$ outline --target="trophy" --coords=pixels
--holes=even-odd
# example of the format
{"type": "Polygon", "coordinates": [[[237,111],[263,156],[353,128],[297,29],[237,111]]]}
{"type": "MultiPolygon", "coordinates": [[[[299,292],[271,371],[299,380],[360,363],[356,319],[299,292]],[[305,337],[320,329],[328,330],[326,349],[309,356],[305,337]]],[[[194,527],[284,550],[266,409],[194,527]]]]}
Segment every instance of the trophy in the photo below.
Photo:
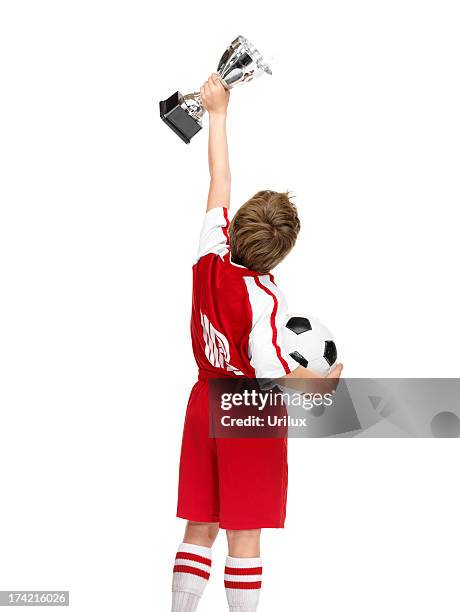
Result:
{"type": "MultiPolygon", "coordinates": [[[[222,56],[218,64],[217,73],[224,87],[228,90],[241,83],[247,82],[264,73],[272,74],[270,68],[254,45],[242,36],[238,36],[228,47],[222,56]]],[[[201,102],[200,94],[196,92],[184,95],[177,91],[167,99],[160,102],[160,115],[163,120],[187,145],[193,136],[202,129],[202,120],[205,110],[201,102]]]]}

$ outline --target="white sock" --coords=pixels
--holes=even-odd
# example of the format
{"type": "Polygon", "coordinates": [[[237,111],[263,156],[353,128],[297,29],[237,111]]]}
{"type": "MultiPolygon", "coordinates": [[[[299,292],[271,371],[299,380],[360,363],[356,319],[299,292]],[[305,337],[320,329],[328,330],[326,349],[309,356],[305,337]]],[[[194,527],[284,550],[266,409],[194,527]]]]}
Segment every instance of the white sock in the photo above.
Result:
{"type": "Polygon", "coordinates": [[[255,612],[258,606],[261,586],[262,572],[262,562],[260,558],[239,558],[227,557],[225,571],[225,585],[228,603],[230,612],[255,612]]]}
{"type": "Polygon", "coordinates": [[[195,612],[197,606],[209,579],[211,567],[211,549],[193,544],[182,543],[178,550],[173,571],[172,600],[172,612],[195,612]]]}

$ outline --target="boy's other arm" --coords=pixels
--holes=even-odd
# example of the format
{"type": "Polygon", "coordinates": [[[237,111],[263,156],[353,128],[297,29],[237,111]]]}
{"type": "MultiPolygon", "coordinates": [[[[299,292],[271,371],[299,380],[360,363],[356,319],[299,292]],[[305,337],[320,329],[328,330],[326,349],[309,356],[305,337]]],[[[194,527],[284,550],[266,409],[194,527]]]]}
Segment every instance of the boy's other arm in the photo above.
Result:
{"type": "Polygon", "coordinates": [[[229,98],[229,91],[225,89],[217,75],[213,74],[204,84],[200,90],[201,99],[209,114],[209,130],[208,157],[210,177],[210,183],[207,204],[207,211],[217,207],[223,206],[228,208],[230,204],[230,194],[231,180],[228,151],[226,126],[227,110],[229,98]]]}
{"type": "Polygon", "coordinates": [[[340,363],[335,365],[333,369],[325,376],[322,376],[307,368],[300,366],[284,377],[282,378],[289,379],[294,379],[298,378],[309,379],[333,379],[340,378],[341,373],[343,369],[343,364],[340,363]]]}
{"type": "Polygon", "coordinates": [[[316,392],[322,394],[334,392],[338,385],[343,368],[343,364],[340,363],[335,365],[332,369],[326,376],[322,376],[307,368],[300,366],[287,375],[279,379],[279,383],[302,392],[316,392]]]}

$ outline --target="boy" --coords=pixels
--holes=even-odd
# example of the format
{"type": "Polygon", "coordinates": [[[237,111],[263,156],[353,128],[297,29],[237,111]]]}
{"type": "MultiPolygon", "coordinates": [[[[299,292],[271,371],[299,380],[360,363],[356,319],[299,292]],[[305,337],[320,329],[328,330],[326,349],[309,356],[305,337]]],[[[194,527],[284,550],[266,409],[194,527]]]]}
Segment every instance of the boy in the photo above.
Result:
{"type": "MultiPolygon", "coordinates": [[[[193,295],[191,329],[193,348],[199,371],[198,381],[191,392],[185,420],[179,478],[178,516],[188,520],[184,538],[176,557],[173,578],[173,612],[194,612],[209,578],[211,563],[211,548],[220,528],[226,529],[229,549],[225,570],[225,586],[230,612],[254,612],[257,608],[261,584],[260,534],[261,528],[280,528],[284,526],[287,487],[287,446],[285,438],[237,439],[211,439],[208,433],[208,382],[210,378],[246,376],[250,378],[317,377],[314,373],[300,366],[283,349],[278,338],[288,310],[270,272],[294,246],[300,226],[296,208],[285,194],[268,191],[260,191],[241,207],[229,224],[230,176],[226,130],[226,117],[229,94],[214,73],[200,89],[201,99],[209,113],[209,154],[210,183],[206,215],[199,242],[198,259],[193,268],[193,295]]],[[[339,364],[328,376],[338,378],[343,367],[339,364]]]]}

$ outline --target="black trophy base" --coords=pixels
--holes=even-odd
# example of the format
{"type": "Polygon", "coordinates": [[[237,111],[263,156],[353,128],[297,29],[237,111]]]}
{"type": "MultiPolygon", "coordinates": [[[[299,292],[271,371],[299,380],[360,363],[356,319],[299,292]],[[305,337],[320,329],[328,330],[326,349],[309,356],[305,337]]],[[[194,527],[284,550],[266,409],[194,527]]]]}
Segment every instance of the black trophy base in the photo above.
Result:
{"type": "Polygon", "coordinates": [[[188,114],[188,113],[181,105],[183,98],[179,92],[176,92],[167,99],[159,102],[160,110],[160,115],[162,119],[184,142],[188,144],[193,136],[202,129],[200,124],[188,114]]]}

